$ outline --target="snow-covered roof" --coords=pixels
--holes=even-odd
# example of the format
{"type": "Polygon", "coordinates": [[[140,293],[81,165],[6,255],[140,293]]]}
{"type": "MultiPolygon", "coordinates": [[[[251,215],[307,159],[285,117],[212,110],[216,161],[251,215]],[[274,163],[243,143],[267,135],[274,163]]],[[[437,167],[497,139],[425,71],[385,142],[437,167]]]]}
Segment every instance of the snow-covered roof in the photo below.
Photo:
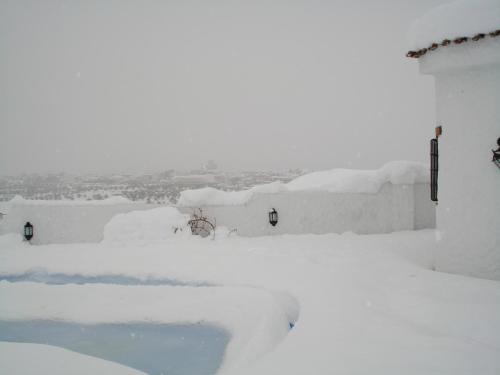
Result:
{"type": "Polygon", "coordinates": [[[227,192],[212,188],[207,188],[182,191],[177,205],[181,207],[195,207],[219,205],[244,205],[257,193],[273,193],[303,191],[324,191],[338,193],[377,193],[384,183],[403,184],[425,183],[429,181],[429,173],[428,166],[422,163],[405,161],[397,161],[388,163],[378,170],[363,170],[335,169],[310,173],[299,177],[286,184],[279,182],[256,186],[247,190],[227,192]]]}
{"type": "Polygon", "coordinates": [[[487,38],[492,38],[500,36],[500,0],[461,0],[434,8],[428,13],[415,21],[410,30],[410,50],[406,56],[413,58],[418,58],[433,50],[455,44],[478,41],[487,38]]]}

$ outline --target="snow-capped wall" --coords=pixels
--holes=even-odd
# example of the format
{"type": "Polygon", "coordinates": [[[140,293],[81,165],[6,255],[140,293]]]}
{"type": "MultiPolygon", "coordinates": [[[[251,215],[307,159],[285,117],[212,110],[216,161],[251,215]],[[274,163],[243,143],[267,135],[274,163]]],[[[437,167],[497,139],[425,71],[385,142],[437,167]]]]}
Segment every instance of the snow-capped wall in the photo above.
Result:
{"type": "Polygon", "coordinates": [[[25,223],[29,221],[34,226],[34,235],[30,243],[34,244],[92,242],[100,242],[103,238],[104,225],[109,222],[111,218],[117,214],[137,210],[150,209],[156,206],[133,202],[121,197],[114,197],[109,199],[96,201],[57,201],[27,200],[17,197],[10,201],[10,209],[8,213],[0,223],[0,234],[11,233],[18,233],[22,234],[25,223]]]}
{"type": "Polygon", "coordinates": [[[184,213],[194,213],[200,208],[204,214],[221,225],[237,230],[238,234],[245,236],[256,236],[277,234],[326,233],[340,233],[348,231],[359,233],[383,233],[401,230],[409,230],[435,227],[435,205],[430,201],[429,182],[429,167],[421,163],[405,161],[396,161],[388,163],[378,170],[363,170],[335,169],[310,173],[299,177],[286,184],[278,182],[259,186],[243,191],[227,192],[209,188],[183,191],[177,205],[184,213]],[[277,226],[270,225],[268,215],[272,207],[278,211],[279,219],[277,226]]]}
{"type": "MultiPolygon", "coordinates": [[[[443,132],[439,139],[439,173],[437,225],[441,235],[437,250],[436,267],[439,270],[495,279],[500,279],[500,171],[492,161],[492,149],[497,148],[497,140],[500,136],[500,38],[493,31],[500,29],[500,0],[476,0],[457,2],[447,7],[445,33],[438,37],[450,39],[458,35],[469,38],[466,42],[449,44],[428,52],[419,59],[421,73],[435,76],[437,108],[437,124],[442,126],[443,132]],[[482,33],[485,37],[474,40],[469,32],[482,33]]],[[[433,24],[434,28],[443,29],[442,21],[436,18],[434,11],[423,25],[433,24]]],[[[427,32],[424,26],[422,33],[427,32]]]]}
{"type": "Polygon", "coordinates": [[[373,194],[379,192],[385,183],[402,184],[429,183],[429,167],[421,163],[408,161],[394,161],[386,164],[377,170],[334,169],[314,172],[300,176],[286,184],[280,182],[258,185],[246,190],[236,191],[224,191],[208,187],[199,189],[182,191],[177,204],[180,207],[212,206],[223,205],[243,205],[248,203],[255,194],[272,193],[319,191],[334,193],[369,193],[373,194]]]}
{"type": "Polygon", "coordinates": [[[231,229],[236,229],[238,234],[244,236],[257,236],[278,234],[327,233],[342,233],[348,231],[365,234],[431,228],[435,227],[435,205],[430,200],[429,184],[425,183],[411,184],[397,184],[385,183],[377,193],[366,193],[348,192],[340,193],[321,190],[288,191],[273,193],[255,193],[245,205],[204,205],[178,208],[185,213],[194,213],[200,207],[204,215],[215,220],[219,226],[225,226],[231,229]],[[279,218],[277,226],[270,225],[268,214],[272,208],[277,210],[279,218]]]}

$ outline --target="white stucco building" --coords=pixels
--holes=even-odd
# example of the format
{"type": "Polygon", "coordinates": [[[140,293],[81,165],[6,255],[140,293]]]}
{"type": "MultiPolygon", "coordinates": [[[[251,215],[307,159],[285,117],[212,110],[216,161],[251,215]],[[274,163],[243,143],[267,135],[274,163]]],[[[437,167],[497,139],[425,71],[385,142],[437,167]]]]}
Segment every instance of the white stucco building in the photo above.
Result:
{"type": "Polygon", "coordinates": [[[492,161],[492,149],[498,149],[497,140],[500,136],[500,0],[476,0],[457,2],[437,8],[415,23],[413,33],[413,49],[407,55],[419,59],[420,73],[435,76],[437,126],[442,126],[442,135],[438,138],[439,152],[437,226],[439,233],[436,251],[436,270],[500,280],[500,170],[492,161]]]}

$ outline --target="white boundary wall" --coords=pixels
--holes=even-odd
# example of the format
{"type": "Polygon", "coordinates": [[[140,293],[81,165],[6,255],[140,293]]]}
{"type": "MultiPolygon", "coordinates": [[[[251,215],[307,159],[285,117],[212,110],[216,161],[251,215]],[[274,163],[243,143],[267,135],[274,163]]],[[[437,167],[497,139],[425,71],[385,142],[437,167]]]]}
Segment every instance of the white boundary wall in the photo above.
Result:
{"type": "MultiPolygon", "coordinates": [[[[303,191],[272,193],[257,193],[244,205],[207,206],[201,207],[205,215],[217,221],[217,225],[235,229],[240,236],[257,236],[281,234],[326,233],[342,233],[348,231],[362,234],[385,233],[394,231],[435,228],[435,205],[429,198],[429,184],[399,185],[385,183],[378,193],[336,193],[324,191],[303,191]],[[274,227],[269,224],[268,213],[273,207],[279,212],[279,223],[274,227]]],[[[0,234],[11,233],[22,233],[24,225],[28,220],[34,227],[33,244],[96,242],[102,241],[104,227],[115,215],[132,211],[153,209],[158,205],[130,202],[106,204],[95,202],[66,202],[62,201],[48,202],[23,200],[19,202],[12,202],[9,213],[0,224],[0,234]]],[[[198,207],[180,207],[180,212],[192,214],[198,207]]]]}
{"type": "Polygon", "coordinates": [[[218,226],[225,226],[231,229],[236,229],[240,236],[257,236],[279,234],[294,234],[311,233],[315,234],[353,232],[361,234],[386,233],[394,231],[435,228],[435,205],[430,199],[429,184],[397,185],[385,183],[378,193],[338,193],[323,191],[302,191],[271,193],[257,193],[244,205],[205,206],[199,207],[179,207],[181,212],[191,214],[201,208],[204,215],[216,220],[218,226]],[[268,212],[274,207],[278,212],[279,218],[278,224],[274,227],[269,224],[268,212]]]}
{"type": "Polygon", "coordinates": [[[30,243],[35,244],[64,243],[93,242],[100,242],[103,238],[104,225],[116,214],[139,210],[145,210],[157,207],[157,205],[133,202],[115,203],[106,203],[102,201],[81,202],[69,201],[37,201],[23,200],[19,202],[12,202],[9,212],[0,223],[0,234],[13,233],[18,233],[22,234],[25,223],[29,221],[34,227],[34,235],[30,243]]]}

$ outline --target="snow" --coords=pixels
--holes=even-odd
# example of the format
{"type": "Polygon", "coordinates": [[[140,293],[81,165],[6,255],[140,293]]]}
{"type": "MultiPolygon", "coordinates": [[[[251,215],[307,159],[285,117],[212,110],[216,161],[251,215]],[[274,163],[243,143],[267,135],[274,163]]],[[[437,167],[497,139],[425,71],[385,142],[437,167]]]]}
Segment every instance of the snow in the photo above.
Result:
{"type": "MultiPolygon", "coordinates": [[[[0,201],[0,213],[1,214],[5,215],[9,213],[10,209],[10,201],[0,201]]],[[[2,219],[2,217],[0,214],[0,220],[2,219]]]]}
{"type": "Polygon", "coordinates": [[[461,37],[472,37],[480,33],[488,33],[500,29],[500,0],[463,0],[439,6],[433,9],[428,13],[415,21],[409,32],[410,46],[411,51],[429,47],[433,43],[439,43],[446,39],[452,40],[461,37]]]}
{"type": "Polygon", "coordinates": [[[299,177],[287,184],[288,191],[318,190],[339,193],[377,193],[385,183],[389,182],[393,184],[411,184],[424,182],[428,182],[429,171],[428,166],[421,163],[413,162],[398,161],[385,164],[380,170],[362,170],[336,169],[325,171],[315,172],[299,177]]]}
{"type": "Polygon", "coordinates": [[[209,187],[199,189],[183,190],[176,205],[183,207],[192,207],[208,205],[241,205],[247,203],[255,193],[274,193],[286,191],[286,188],[284,184],[280,182],[274,182],[269,184],[259,185],[247,190],[237,191],[224,191],[209,187]]]}
{"type": "Polygon", "coordinates": [[[189,235],[188,225],[189,215],[181,214],[176,208],[170,207],[162,207],[149,210],[133,211],[116,215],[104,226],[104,241],[118,243],[149,243],[164,240],[177,234],[185,233],[189,235]]]}
{"type": "Polygon", "coordinates": [[[259,193],[275,193],[295,191],[324,191],[336,193],[377,193],[381,188],[383,184],[389,182],[395,184],[412,184],[422,182],[428,182],[428,166],[421,163],[405,161],[394,161],[386,164],[378,170],[362,170],[334,169],[325,171],[315,172],[301,176],[285,184],[278,182],[257,186],[247,190],[227,192],[211,188],[182,191],[177,205],[181,207],[193,207],[217,205],[243,205],[249,202],[253,195],[259,193]]]}
{"type": "Polygon", "coordinates": [[[20,375],[45,374],[58,375],[65,375],[69,374],[76,375],[102,374],[115,375],[139,375],[144,373],[116,363],[77,353],[64,349],[46,345],[21,343],[14,343],[0,342],[0,368],[3,374],[20,375]]]}
{"type": "MultiPolygon", "coordinates": [[[[375,374],[500,374],[500,320],[500,282],[477,279],[431,271],[436,231],[427,230],[379,235],[333,234],[244,238],[236,236],[216,236],[215,240],[194,237],[174,236],[139,247],[133,242],[111,247],[108,243],[29,246],[10,238],[0,241],[0,275],[22,274],[34,269],[71,275],[123,275],[142,279],[154,277],[187,282],[203,282],[214,286],[196,287],[114,285],[107,284],[55,285],[26,282],[0,282],[0,320],[51,319],[79,322],[205,322],[219,325],[231,331],[231,339],[219,374],[375,374]],[[294,328],[288,332],[288,322],[294,323],[294,328]]],[[[7,358],[10,368],[29,364],[17,364],[19,360],[7,358]]],[[[7,365],[0,361],[0,369],[7,365]]]]}

